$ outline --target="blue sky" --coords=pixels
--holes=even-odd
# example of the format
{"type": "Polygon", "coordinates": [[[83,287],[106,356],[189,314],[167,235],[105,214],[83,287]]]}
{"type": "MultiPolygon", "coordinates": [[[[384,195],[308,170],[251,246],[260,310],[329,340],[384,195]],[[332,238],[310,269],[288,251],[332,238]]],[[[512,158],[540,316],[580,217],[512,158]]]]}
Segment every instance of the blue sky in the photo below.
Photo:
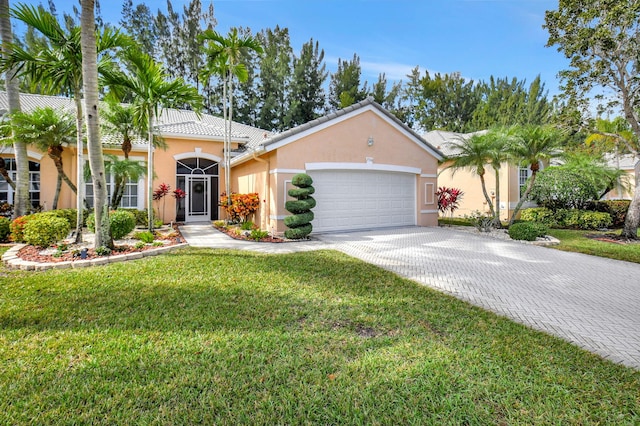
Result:
{"type": "MultiPolygon", "coordinates": [[[[490,76],[526,79],[528,83],[539,73],[551,96],[558,92],[557,72],[567,67],[568,61],[554,48],[546,48],[547,34],[543,27],[545,10],[557,8],[557,1],[541,0],[215,0],[213,4],[219,32],[226,33],[231,26],[249,27],[255,32],[278,25],[289,28],[293,49],[298,52],[303,43],[313,37],[325,51],[325,60],[330,71],[336,68],[338,58],[351,59],[356,52],[360,57],[363,77],[371,83],[376,81],[379,73],[385,72],[389,80],[406,80],[406,74],[417,65],[423,71],[446,73],[459,72],[466,78],[486,81],[490,76]]],[[[122,0],[101,0],[102,14],[105,21],[116,23],[120,20],[122,0]]],[[[55,0],[58,12],[69,11],[78,0],[55,0]]],[[[166,8],[166,1],[146,0],[146,4],[154,11],[166,8]]],[[[171,0],[174,8],[180,10],[189,1],[171,0]]],[[[208,6],[209,0],[202,0],[204,6],[208,6]]],[[[36,4],[40,1],[27,1],[36,4]]]]}

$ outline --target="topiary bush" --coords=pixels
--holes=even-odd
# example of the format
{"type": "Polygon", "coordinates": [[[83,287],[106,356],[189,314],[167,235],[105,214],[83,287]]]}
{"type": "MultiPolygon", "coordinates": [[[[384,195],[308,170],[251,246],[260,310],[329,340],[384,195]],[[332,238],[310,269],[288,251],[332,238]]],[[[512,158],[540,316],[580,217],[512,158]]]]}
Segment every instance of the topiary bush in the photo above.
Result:
{"type": "Polygon", "coordinates": [[[11,222],[10,218],[0,216],[0,241],[3,242],[7,241],[11,232],[10,226],[11,222]]]}
{"type": "Polygon", "coordinates": [[[46,248],[66,237],[71,228],[68,220],[47,212],[35,214],[28,220],[24,226],[23,235],[24,242],[31,245],[46,248]]]}
{"type": "Polygon", "coordinates": [[[136,220],[135,216],[131,213],[127,211],[123,210],[117,210],[110,212],[109,217],[111,235],[113,239],[120,239],[124,237],[131,232],[135,228],[136,224],[136,220]]]}
{"type": "Polygon", "coordinates": [[[288,195],[297,199],[285,202],[285,208],[294,215],[288,216],[283,221],[288,228],[285,232],[285,237],[291,239],[301,239],[307,237],[312,231],[312,222],[314,218],[313,212],[310,210],[316,206],[316,200],[311,196],[315,191],[312,185],[313,181],[309,175],[302,173],[294,175],[292,180],[292,184],[297,187],[288,191],[288,195]]]}
{"type": "Polygon", "coordinates": [[[520,222],[514,224],[509,227],[508,232],[509,236],[514,240],[535,241],[537,237],[541,237],[545,236],[549,229],[544,225],[539,223],[531,222],[520,222]]]}

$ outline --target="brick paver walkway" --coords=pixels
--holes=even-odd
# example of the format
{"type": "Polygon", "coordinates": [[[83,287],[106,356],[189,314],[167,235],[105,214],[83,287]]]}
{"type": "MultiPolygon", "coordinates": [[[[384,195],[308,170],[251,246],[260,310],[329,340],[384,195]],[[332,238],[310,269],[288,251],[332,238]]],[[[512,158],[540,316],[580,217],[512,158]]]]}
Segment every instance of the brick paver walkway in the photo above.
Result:
{"type": "Polygon", "coordinates": [[[640,369],[640,265],[631,263],[566,252],[510,241],[503,241],[444,228],[403,228],[390,230],[320,235],[320,240],[343,252],[464,300],[540,330],[556,335],[612,361],[640,369]]]}
{"type": "Polygon", "coordinates": [[[560,337],[612,361],[640,369],[640,265],[551,249],[515,242],[483,237],[447,228],[405,228],[359,232],[315,235],[313,242],[301,243],[266,244],[232,240],[216,231],[209,224],[185,226],[182,232],[188,242],[193,246],[228,248],[266,252],[288,252],[328,248],[335,249],[507,317],[524,324],[560,337]]]}

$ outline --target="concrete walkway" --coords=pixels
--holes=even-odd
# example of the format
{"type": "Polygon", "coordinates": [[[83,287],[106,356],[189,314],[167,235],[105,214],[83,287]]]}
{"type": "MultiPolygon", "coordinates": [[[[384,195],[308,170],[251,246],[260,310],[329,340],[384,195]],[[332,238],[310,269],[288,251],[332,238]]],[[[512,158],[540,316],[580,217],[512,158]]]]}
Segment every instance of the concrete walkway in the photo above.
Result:
{"type": "Polygon", "coordinates": [[[518,322],[560,337],[612,361],[640,369],[640,265],[631,263],[566,252],[509,241],[488,238],[446,228],[408,228],[318,235],[314,241],[303,243],[266,244],[232,240],[206,224],[185,226],[181,229],[186,240],[193,246],[241,249],[272,253],[278,253],[327,248],[335,249],[471,303],[510,318],[518,322]]]}

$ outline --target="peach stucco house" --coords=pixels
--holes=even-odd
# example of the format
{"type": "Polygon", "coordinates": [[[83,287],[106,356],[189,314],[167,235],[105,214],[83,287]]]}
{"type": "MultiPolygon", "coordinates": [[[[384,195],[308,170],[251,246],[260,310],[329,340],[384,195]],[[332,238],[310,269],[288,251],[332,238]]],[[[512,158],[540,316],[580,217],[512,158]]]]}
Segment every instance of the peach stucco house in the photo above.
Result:
{"type": "MultiPolygon", "coordinates": [[[[315,232],[361,229],[406,225],[433,226],[437,224],[437,204],[434,196],[437,185],[437,166],[443,156],[441,152],[375,102],[369,99],[279,134],[235,123],[232,130],[231,191],[240,193],[257,192],[263,202],[254,220],[263,229],[278,233],[285,230],[283,219],[288,213],[284,207],[293,174],[304,172],[313,177],[317,203],[313,224],[315,232]]],[[[155,166],[154,189],[162,183],[185,190],[186,198],[179,202],[169,196],[163,200],[163,205],[153,205],[165,222],[176,221],[184,222],[209,221],[224,217],[218,205],[220,193],[225,189],[223,166],[223,120],[205,113],[199,116],[190,111],[169,109],[164,111],[158,121],[157,131],[166,142],[167,150],[157,149],[154,156],[155,166]]],[[[33,200],[47,209],[51,208],[57,172],[46,154],[29,147],[33,200]]],[[[22,94],[22,110],[29,110],[39,106],[48,106],[73,111],[73,102],[67,98],[22,94]]],[[[146,209],[146,177],[137,182],[129,182],[122,207],[146,209]]],[[[76,174],[76,146],[66,146],[64,154],[64,169],[73,181],[76,174]]],[[[147,162],[147,148],[145,140],[135,140],[129,159],[147,162]]],[[[118,140],[108,135],[103,135],[104,152],[122,157],[118,140]]],[[[75,207],[75,195],[63,184],[59,207],[75,207]]],[[[13,192],[0,176],[0,201],[12,202],[13,192]]],[[[14,168],[12,148],[4,147],[0,152],[10,169],[14,168]]],[[[0,114],[7,109],[6,93],[0,91],[0,114]]],[[[84,188],[89,199],[92,192],[90,184],[84,188]]]]}
{"type": "MultiPolygon", "coordinates": [[[[462,190],[464,194],[461,200],[459,209],[454,212],[454,217],[462,217],[470,215],[475,211],[483,213],[489,213],[489,207],[482,192],[480,178],[469,170],[462,169],[456,170],[449,168],[451,162],[444,159],[438,170],[438,186],[443,187],[452,187],[462,190]]],[[[499,178],[500,188],[500,215],[502,220],[507,220],[515,208],[520,198],[521,191],[523,191],[531,172],[530,168],[522,167],[505,162],[501,164],[499,178]]],[[[442,152],[445,157],[453,157],[458,153],[452,143],[471,137],[474,133],[459,133],[436,130],[424,133],[423,138],[442,152]]],[[[486,187],[494,205],[496,200],[496,182],[494,170],[491,166],[487,164],[485,177],[486,187]]],[[[523,208],[534,206],[531,202],[525,202],[523,208]]]]}

